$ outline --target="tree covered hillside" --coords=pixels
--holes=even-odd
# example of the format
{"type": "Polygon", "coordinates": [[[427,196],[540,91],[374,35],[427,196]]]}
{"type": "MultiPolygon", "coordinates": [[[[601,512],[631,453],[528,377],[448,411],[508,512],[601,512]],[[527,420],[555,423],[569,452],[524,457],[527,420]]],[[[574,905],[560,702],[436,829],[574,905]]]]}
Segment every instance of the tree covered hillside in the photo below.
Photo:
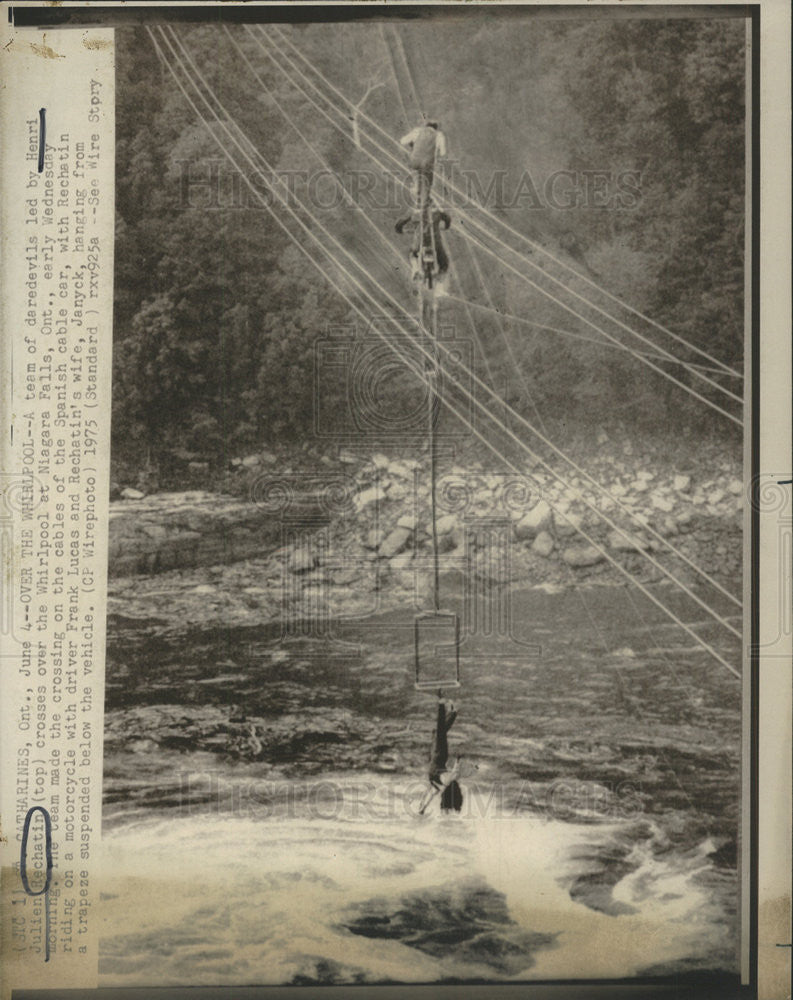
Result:
{"type": "MultiPolygon", "coordinates": [[[[441,120],[456,177],[499,216],[585,276],[726,363],[740,369],[743,355],[744,141],[744,27],[742,19],[547,19],[479,10],[395,24],[407,57],[407,71],[388,46],[389,33],[373,22],[284,28],[287,38],[355,103],[367,93],[365,112],[397,138],[416,123],[417,107],[441,120]],[[396,89],[394,71],[415,89],[396,89]]],[[[146,30],[117,31],[117,225],[115,315],[114,446],[116,460],[162,464],[184,455],[216,460],[256,445],[303,440],[313,432],[315,340],[352,322],[351,310],[256,199],[219,150],[220,126],[202,124],[156,54],[146,30]]],[[[734,427],[629,355],[604,345],[597,335],[486,255],[475,264],[460,240],[454,211],[448,244],[466,298],[487,303],[475,284],[477,265],[498,310],[576,333],[577,338],[510,325],[511,354],[504,346],[492,314],[473,312],[493,379],[517,410],[555,426],[667,425],[734,439],[734,427]]],[[[364,154],[298,93],[246,29],[203,25],[177,28],[185,48],[228,112],[277,172],[294,178],[296,197],[310,196],[318,220],[307,223],[322,241],[320,223],[411,306],[407,282],[384,262],[375,232],[361,223],[326,175],[310,186],[311,174],[327,161],[385,238],[404,256],[408,249],[392,229],[404,206],[364,154]],[[311,140],[310,153],[294,126],[311,140]]],[[[466,316],[452,299],[444,308],[465,335],[466,316]]],[[[347,387],[341,378],[327,390],[341,399],[347,387]]],[[[719,376],[720,384],[740,393],[740,382],[719,376]]],[[[688,385],[690,373],[662,364],[688,385]]]]}

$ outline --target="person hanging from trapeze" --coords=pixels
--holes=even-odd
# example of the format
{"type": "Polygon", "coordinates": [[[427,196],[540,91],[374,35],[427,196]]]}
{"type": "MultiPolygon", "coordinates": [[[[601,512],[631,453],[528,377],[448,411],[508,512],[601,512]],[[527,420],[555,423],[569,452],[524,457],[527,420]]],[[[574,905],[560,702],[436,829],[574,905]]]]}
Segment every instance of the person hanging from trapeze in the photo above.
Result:
{"type": "Polygon", "coordinates": [[[434,796],[441,794],[441,810],[445,812],[453,810],[457,812],[461,811],[463,798],[457,779],[460,774],[462,757],[458,755],[454,760],[451,768],[447,767],[449,754],[448,741],[448,733],[457,717],[457,713],[452,702],[445,703],[442,690],[438,690],[437,718],[433,736],[429,768],[429,787],[419,808],[419,814],[423,815],[434,796]]]}
{"type": "Polygon", "coordinates": [[[433,180],[436,158],[446,156],[446,140],[437,120],[428,119],[401,138],[400,144],[408,149],[409,157],[409,165],[415,176],[416,205],[420,210],[428,203],[433,180]]]}
{"type": "MultiPolygon", "coordinates": [[[[449,259],[441,233],[441,223],[444,231],[450,229],[451,219],[448,213],[433,206],[431,210],[431,241],[434,248],[436,271],[432,282],[437,297],[447,294],[446,281],[449,266],[449,259]]],[[[401,235],[405,231],[413,231],[414,237],[409,256],[411,267],[411,279],[417,283],[422,277],[421,257],[422,245],[425,235],[422,231],[421,213],[415,211],[409,215],[402,218],[395,223],[395,231],[401,235]]]]}

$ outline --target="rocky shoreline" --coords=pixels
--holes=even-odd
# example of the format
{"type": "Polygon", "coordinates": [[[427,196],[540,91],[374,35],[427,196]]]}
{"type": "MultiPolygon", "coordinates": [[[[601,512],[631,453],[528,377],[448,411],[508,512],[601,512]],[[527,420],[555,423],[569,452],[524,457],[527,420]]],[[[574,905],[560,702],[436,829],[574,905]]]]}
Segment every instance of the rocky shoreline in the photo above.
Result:
{"type": "MultiPolygon", "coordinates": [[[[188,624],[265,624],[287,615],[308,616],[321,606],[328,616],[366,613],[376,592],[380,608],[424,601],[430,590],[432,544],[427,460],[341,450],[334,460],[325,455],[299,465],[251,456],[238,462],[233,495],[202,491],[131,496],[111,503],[109,610],[127,616],[188,624]]],[[[489,472],[482,463],[440,464],[437,488],[437,527],[442,574],[462,573],[501,584],[563,588],[583,583],[606,585],[626,582],[619,566],[645,583],[662,579],[661,565],[690,587],[697,580],[691,562],[733,593],[740,589],[744,488],[738,464],[722,460],[693,475],[627,455],[599,454],[563,485],[539,465],[520,475],[489,472]]]]}

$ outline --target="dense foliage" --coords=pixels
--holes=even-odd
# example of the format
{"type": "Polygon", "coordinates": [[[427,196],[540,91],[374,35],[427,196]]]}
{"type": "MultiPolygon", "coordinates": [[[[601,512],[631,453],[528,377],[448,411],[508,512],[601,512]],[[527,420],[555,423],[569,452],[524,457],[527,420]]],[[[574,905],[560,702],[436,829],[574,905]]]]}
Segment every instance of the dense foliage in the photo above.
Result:
{"type": "MultiPolygon", "coordinates": [[[[400,104],[392,69],[407,77],[385,48],[388,35],[372,23],[286,29],[302,51],[356,102],[372,84],[365,111],[397,137],[414,124],[416,104],[441,118],[458,175],[490,195],[492,210],[586,276],[723,360],[739,366],[743,352],[744,143],[744,37],[742,20],[627,19],[551,20],[470,10],[464,16],[431,18],[398,26],[417,89],[400,104]]],[[[203,125],[162,65],[144,29],[118,30],[114,447],[121,460],[163,462],[177,456],[218,458],[250,447],[306,438],[314,427],[315,340],[352,323],[350,307],[312,266],[220,153],[223,124],[203,125]]],[[[634,360],[597,342],[597,334],[483,255],[478,263],[498,308],[586,336],[584,340],[514,327],[508,351],[491,316],[473,313],[493,377],[525,415],[569,424],[661,423],[723,431],[718,416],[634,360]]],[[[348,179],[371,162],[293,90],[246,31],[230,29],[262,80],[257,81],[226,33],[215,25],[180,29],[180,38],[230,114],[277,171],[311,171],[324,159],[348,179]],[[282,116],[282,110],[312,140],[312,153],[282,116]]],[[[391,289],[404,288],[385,262],[374,229],[361,223],[326,178],[320,222],[350,251],[363,258],[391,289]]],[[[487,303],[464,244],[450,234],[450,247],[466,296],[487,303]]],[[[390,240],[400,206],[369,192],[371,222],[390,240]]],[[[341,406],[346,384],[341,374],[337,385],[326,386],[331,405],[341,406]]],[[[449,306],[464,335],[471,334],[460,306],[449,306]]],[[[675,346],[658,332],[641,326],[666,347],[675,346]]],[[[310,220],[307,225],[326,245],[329,238],[310,220]]],[[[334,281],[345,287],[345,277],[335,268],[334,281]]],[[[685,382],[691,376],[666,366],[685,382]]]]}

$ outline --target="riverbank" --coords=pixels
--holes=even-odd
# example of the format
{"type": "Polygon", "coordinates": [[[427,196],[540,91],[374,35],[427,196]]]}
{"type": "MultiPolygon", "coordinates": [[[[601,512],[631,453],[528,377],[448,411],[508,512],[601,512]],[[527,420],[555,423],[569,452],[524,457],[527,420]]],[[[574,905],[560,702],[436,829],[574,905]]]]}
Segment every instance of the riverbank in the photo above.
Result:
{"type": "MultiPolygon", "coordinates": [[[[156,618],[164,624],[269,624],[289,616],[303,617],[319,607],[330,617],[360,616],[376,609],[412,603],[420,607],[429,597],[432,545],[427,459],[344,448],[334,456],[302,452],[295,458],[264,452],[241,459],[217,485],[227,492],[200,490],[146,495],[111,502],[109,611],[136,618],[156,618]]],[[[625,571],[646,584],[662,579],[666,569],[688,587],[697,582],[696,566],[727,590],[740,593],[744,490],[739,463],[716,448],[700,454],[696,470],[670,464],[668,457],[611,441],[604,445],[579,457],[577,467],[561,483],[538,462],[522,475],[491,472],[480,459],[458,463],[440,458],[437,497],[437,523],[442,576],[486,577],[489,584],[559,588],[626,583],[625,571]]]]}

